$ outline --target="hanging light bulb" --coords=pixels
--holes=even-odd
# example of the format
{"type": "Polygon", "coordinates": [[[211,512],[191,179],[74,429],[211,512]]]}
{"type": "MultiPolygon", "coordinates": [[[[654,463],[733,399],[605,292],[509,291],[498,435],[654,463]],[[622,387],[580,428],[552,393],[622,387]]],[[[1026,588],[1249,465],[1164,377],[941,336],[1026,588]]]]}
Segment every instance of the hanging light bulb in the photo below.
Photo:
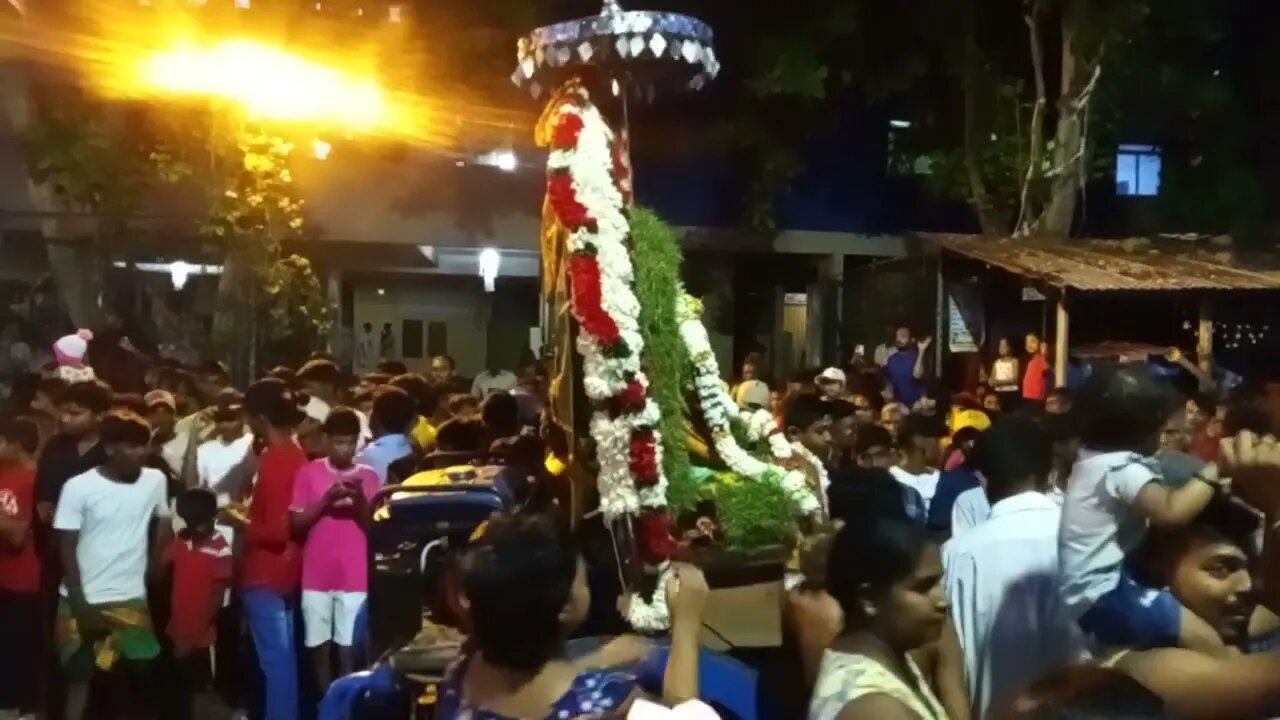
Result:
{"type": "Polygon", "coordinates": [[[189,278],[192,271],[192,266],[184,261],[179,260],[172,262],[169,266],[169,272],[174,289],[179,291],[183,289],[189,278]]]}
{"type": "Polygon", "coordinates": [[[483,279],[486,292],[493,292],[495,288],[495,281],[500,269],[501,259],[500,253],[495,248],[485,248],[480,251],[478,258],[479,264],[479,274],[483,279]]]}

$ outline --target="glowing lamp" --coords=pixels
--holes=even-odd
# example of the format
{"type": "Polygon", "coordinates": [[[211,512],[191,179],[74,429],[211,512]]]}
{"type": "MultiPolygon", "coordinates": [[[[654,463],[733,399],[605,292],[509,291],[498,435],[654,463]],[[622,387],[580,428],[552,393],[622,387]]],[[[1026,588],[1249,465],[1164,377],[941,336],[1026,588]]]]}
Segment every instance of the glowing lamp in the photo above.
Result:
{"type": "Polygon", "coordinates": [[[192,271],[192,266],[183,260],[178,260],[171,263],[168,268],[172,283],[175,290],[182,290],[185,286],[189,278],[192,271]]]}
{"type": "Polygon", "coordinates": [[[483,279],[486,292],[493,292],[495,288],[495,281],[500,269],[501,259],[500,253],[495,248],[485,248],[480,251],[478,258],[479,264],[479,274],[483,279]]]}

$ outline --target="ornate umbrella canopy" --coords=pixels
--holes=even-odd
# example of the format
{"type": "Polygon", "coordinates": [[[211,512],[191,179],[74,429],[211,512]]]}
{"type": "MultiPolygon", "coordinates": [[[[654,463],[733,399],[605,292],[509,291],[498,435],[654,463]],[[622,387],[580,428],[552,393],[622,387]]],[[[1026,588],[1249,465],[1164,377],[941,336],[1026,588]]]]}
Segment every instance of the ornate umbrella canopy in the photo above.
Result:
{"type": "Polygon", "coordinates": [[[658,89],[698,89],[719,73],[720,64],[715,54],[712,29],[701,20],[678,13],[622,10],[616,0],[605,0],[600,14],[538,28],[518,41],[518,64],[512,79],[516,85],[527,88],[535,98],[591,68],[602,70],[606,77],[650,99],[658,89]]]}

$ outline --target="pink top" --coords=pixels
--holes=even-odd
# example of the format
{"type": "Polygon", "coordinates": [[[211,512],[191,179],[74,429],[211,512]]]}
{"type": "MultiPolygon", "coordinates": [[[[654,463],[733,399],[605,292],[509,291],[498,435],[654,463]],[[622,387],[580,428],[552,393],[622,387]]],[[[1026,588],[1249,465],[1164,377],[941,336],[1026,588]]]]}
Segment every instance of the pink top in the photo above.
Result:
{"type": "MultiPolygon", "coordinates": [[[[355,517],[351,500],[345,500],[326,511],[309,531],[303,545],[301,587],[305,590],[351,592],[368,592],[366,535],[355,517]]],[[[299,469],[293,487],[292,509],[301,510],[318,503],[329,488],[340,478],[359,482],[365,496],[370,499],[380,488],[381,484],[374,470],[366,465],[356,465],[344,471],[335,470],[325,457],[310,462],[299,469]]]]}

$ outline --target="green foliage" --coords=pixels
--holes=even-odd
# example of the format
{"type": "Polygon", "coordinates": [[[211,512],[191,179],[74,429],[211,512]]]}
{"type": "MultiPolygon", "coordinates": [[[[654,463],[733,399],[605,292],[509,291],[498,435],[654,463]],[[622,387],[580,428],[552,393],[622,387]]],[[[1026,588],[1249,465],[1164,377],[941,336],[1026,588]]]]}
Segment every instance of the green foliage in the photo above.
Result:
{"type": "Polygon", "coordinates": [[[675,302],[684,294],[680,279],[681,253],[673,230],[647,208],[635,207],[630,211],[632,256],[635,273],[635,289],[640,308],[640,330],[645,343],[644,364],[652,396],[662,415],[659,430],[661,434],[664,472],[668,479],[668,503],[679,511],[692,509],[699,498],[698,484],[691,475],[682,393],[689,380],[688,358],[679,331],[675,302]]]}
{"type": "Polygon", "coordinates": [[[169,163],[169,156],[147,132],[129,132],[127,109],[109,107],[71,94],[50,105],[40,118],[20,139],[30,178],[36,184],[50,184],[71,210],[96,214],[100,220],[122,226],[149,188],[182,171],[169,163]]]}
{"type": "Polygon", "coordinates": [[[289,165],[294,146],[291,142],[256,127],[242,126],[222,146],[212,145],[220,136],[210,132],[211,153],[217,160],[210,188],[213,206],[200,231],[224,245],[232,264],[243,269],[229,279],[231,296],[220,298],[238,307],[220,309],[221,316],[214,326],[214,343],[230,355],[241,340],[236,326],[249,313],[255,317],[256,336],[252,341],[265,345],[264,349],[291,347],[301,351],[311,350],[330,325],[328,304],[321,285],[306,257],[281,252],[281,240],[302,237],[304,228],[303,201],[297,195],[289,165]]]}
{"type": "Polygon", "coordinates": [[[327,332],[330,321],[328,314],[328,304],[319,280],[313,271],[309,260],[296,254],[279,257],[275,262],[266,266],[260,274],[268,299],[263,308],[269,321],[265,338],[269,341],[281,341],[312,338],[327,332]]]}
{"type": "Polygon", "coordinates": [[[756,482],[734,478],[717,482],[713,490],[717,514],[727,548],[738,550],[748,550],[770,546],[791,544],[795,540],[798,510],[779,484],[771,479],[756,482]]]}
{"type": "Polygon", "coordinates": [[[202,230],[205,234],[233,241],[246,241],[257,245],[278,243],[280,238],[300,235],[303,224],[302,207],[304,202],[295,196],[289,165],[294,144],[256,129],[244,129],[237,139],[236,146],[239,163],[226,171],[225,186],[202,230]]]}
{"type": "Polygon", "coordinates": [[[1103,118],[1101,132],[1109,142],[1148,142],[1164,147],[1160,195],[1152,201],[1151,223],[1138,231],[1229,233],[1244,235],[1261,221],[1268,207],[1253,151],[1256,138],[1267,131],[1262,116],[1242,104],[1229,68],[1223,64],[1225,23],[1220,7],[1198,0],[1158,4],[1125,43],[1113,46],[1108,57],[1109,81],[1101,86],[1103,107],[1115,109],[1103,118]]]}
{"type": "MultiPolygon", "coordinates": [[[[977,196],[965,153],[965,137],[994,218],[1011,222],[1018,217],[1028,170],[1027,205],[1032,216],[1044,208],[1071,170],[1097,181],[1113,171],[1113,148],[1119,142],[1149,142],[1166,148],[1162,196],[1155,201],[1156,231],[1224,231],[1256,221],[1265,209],[1257,171],[1246,147],[1264,128],[1251,126],[1257,117],[1237,103],[1223,58],[1232,56],[1224,45],[1227,11],[1214,0],[1082,2],[982,2],[978,0],[925,0],[913,3],[887,3],[870,0],[799,0],[783,14],[767,3],[737,5],[730,23],[716,26],[721,37],[750,33],[753,43],[722,48],[726,66],[747,74],[745,86],[717,139],[752,165],[747,220],[758,229],[773,229],[773,205],[801,170],[817,133],[831,130],[849,108],[862,105],[911,122],[911,128],[893,130],[888,163],[892,174],[914,176],[937,197],[976,205],[977,196]],[[1072,100],[1087,82],[1093,60],[1101,64],[1099,81],[1087,109],[1086,155],[1063,172],[1054,145],[1060,103],[1064,37],[1072,38],[1071,55],[1081,61],[1075,85],[1064,92],[1072,100]],[[1046,101],[1040,138],[1043,157],[1031,168],[1032,126],[1036,87],[1026,13],[1038,5],[1046,101]]],[[[715,18],[715,4],[693,2],[687,11],[715,18]]]]}

